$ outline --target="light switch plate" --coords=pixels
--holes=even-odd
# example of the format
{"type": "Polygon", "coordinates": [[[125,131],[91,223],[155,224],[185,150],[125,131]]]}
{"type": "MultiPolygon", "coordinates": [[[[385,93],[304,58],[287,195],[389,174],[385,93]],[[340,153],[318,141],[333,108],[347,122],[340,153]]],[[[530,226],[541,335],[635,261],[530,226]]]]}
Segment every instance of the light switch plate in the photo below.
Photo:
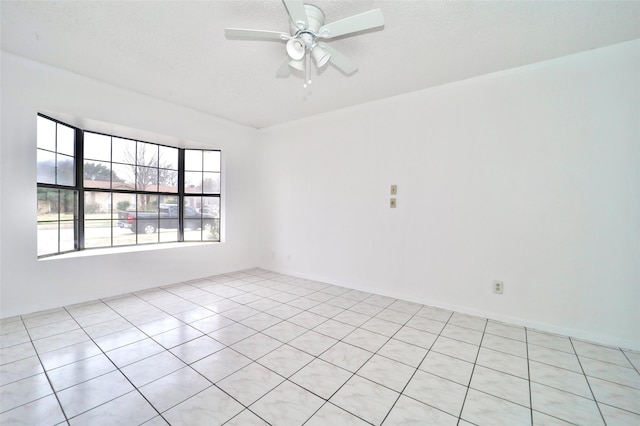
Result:
{"type": "Polygon", "coordinates": [[[396,208],[396,198],[391,198],[390,201],[390,208],[396,208]]]}
{"type": "Polygon", "coordinates": [[[391,185],[390,190],[390,194],[393,195],[397,195],[397,185],[391,185]]]}

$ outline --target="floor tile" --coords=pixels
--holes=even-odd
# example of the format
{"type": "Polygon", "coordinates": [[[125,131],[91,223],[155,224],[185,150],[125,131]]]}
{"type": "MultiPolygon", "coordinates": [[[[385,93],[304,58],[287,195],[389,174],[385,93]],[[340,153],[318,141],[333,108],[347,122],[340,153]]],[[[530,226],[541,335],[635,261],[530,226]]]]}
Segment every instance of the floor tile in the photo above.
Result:
{"type": "Polygon", "coordinates": [[[328,319],[320,315],[306,311],[289,318],[288,321],[290,322],[308,329],[314,328],[327,320],[328,319]]]}
{"type": "Polygon", "coordinates": [[[486,319],[470,315],[454,312],[450,318],[448,324],[451,324],[479,331],[484,332],[487,321],[486,319]]]}
{"type": "Polygon", "coordinates": [[[529,366],[531,381],[535,382],[564,391],[572,393],[586,398],[593,399],[593,395],[584,375],[580,374],[564,369],[552,366],[534,361],[530,361],[529,366]]]}
{"type": "Polygon", "coordinates": [[[398,393],[371,381],[358,376],[354,376],[331,398],[330,402],[347,411],[375,425],[380,425],[396,401],[399,395],[398,393]]]}
{"type": "Polygon", "coordinates": [[[121,369],[122,373],[137,387],[140,387],[151,382],[182,368],[185,367],[185,363],[177,357],[169,352],[164,351],[131,364],[121,369]]]}
{"type": "Polygon", "coordinates": [[[479,348],[478,346],[440,336],[432,346],[430,350],[457,358],[470,362],[475,362],[478,354],[479,348]]]}
{"type": "Polygon", "coordinates": [[[640,390],[640,374],[633,367],[626,367],[590,358],[579,356],[581,364],[586,375],[590,377],[594,377],[598,378],[619,384],[635,388],[640,390]]]}
{"type": "Polygon", "coordinates": [[[6,364],[0,366],[0,386],[4,386],[4,385],[30,377],[43,372],[42,366],[38,357],[36,356],[31,356],[31,357],[23,359],[6,364]]]}
{"type": "Polygon", "coordinates": [[[329,399],[353,374],[350,372],[320,359],[315,359],[289,378],[289,380],[325,399],[329,399]]]}
{"type": "Polygon", "coordinates": [[[7,411],[54,393],[44,373],[41,373],[0,387],[0,411],[7,411]]]}
{"type": "Polygon", "coordinates": [[[444,328],[446,324],[443,322],[435,320],[430,318],[419,316],[414,316],[404,325],[434,334],[439,335],[444,328]]]}
{"type": "Polygon", "coordinates": [[[102,353],[93,357],[87,358],[83,360],[48,371],[47,375],[52,386],[55,391],[59,391],[94,378],[110,372],[116,369],[115,365],[102,353]]]}
{"type": "Polygon", "coordinates": [[[361,328],[358,328],[342,339],[346,343],[356,346],[371,352],[375,352],[381,348],[389,339],[387,336],[369,331],[361,328]]]}
{"type": "Polygon", "coordinates": [[[262,312],[241,321],[240,323],[257,331],[261,331],[274,325],[280,323],[282,319],[272,315],[262,312]]]}
{"type": "Polygon", "coordinates": [[[640,391],[636,389],[595,378],[589,377],[588,380],[596,400],[605,404],[619,408],[638,414],[640,414],[640,391]]]}
{"type": "Polygon", "coordinates": [[[604,422],[595,402],[592,400],[535,383],[531,383],[531,394],[533,409],[540,412],[577,424],[602,425],[604,422]]]}
{"type": "MultiPolygon", "coordinates": [[[[268,426],[270,425],[255,414],[249,410],[245,409],[226,423],[225,422],[225,426],[268,426]]],[[[188,425],[196,423],[194,423],[184,423],[188,425]]]]}
{"type": "Polygon", "coordinates": [[[352,372],[356,372],[368,360],[372,357],[373,353],[343,342],[339,342],[333,346],[321,355],[319,358],[352,372]]]}
{"type": "Polygon", "coordinates": [[[636,414],[631,412],[614,407],[609,406],[605,404],[599,404],[600,409],[605,420],[607,425],[614,426],[624,426],[636,426],[640,424],[640,414],[636,414]]]}
{"type": "Polygon", "coordinates": [[[130,392],[71,419],[69,422],[71,426],[96,426],[100,425],[109,426],[127,426],[133,424],[141,424],[150,420],[159,414],[138,391],[135,390],[130,392]]]}
{"type": "Polygon", "coordinates": [[[0,424],[7,425],[29,425],[38,426],[48,424],[57,424],[66,421],[58,401],[54,395],[49,395],[4,412],[5,406],[3,402],[0,417],[0,424]]]}
{"type": "Polygon", "coordinates": [[[427,349],[391,338],[378,352],[378,354],[403,363],[416,368],[419,366],[427,352],[427,349]]]}
{"type": "Polygon", "coordinates": [[[525,358],[527,357],[527,347],[526,343],[520,341],[499,336],[490,334],[485,334],[483,337],[481,346],[490,349],[525,358]]]}
{"type": "Polygon", "coordinates": [[[205,357],[225,348],[226,346],[208,336],[202,336],[195,339],[175,347],[171,349],[171,352],[187,364],[193,363],[205,357]]]}
{"type": "Polygon", "coordinates": [[[415,368],[391,359],[379,355],[375,355],[370,359],[356,372],[360,376],[368,379],[398,392],[402,391],[411,378],[415,371],[415,368]]]}
{"type": "Polygon", "coordinates": [[[467,390],[467,387],[422,371],[418,370],[410,381],[403,393],[408,396],[426,404],[432,406],[448,413],[454,416],[459,416],[467,390]]]}
{"type": "Polygon", "coordinates": [[[259,363],[286,378],[293,374],[305,365],[312,361],[314,357],[305,352],[288,345],[284,345],[271,352],[258,360],[259,363]]]}
{"type": "Polygon", "coordinates": [[[443,426],[457,426],[458,418],[408,397],[401,395],[393,408],[383,423],[384,426],[420,426],[428,424],[443,426]]]}
{"type": "Polygon", "coordinates": [[[476,366],[473,372],[470,388],[498,397],[523,406],[530,407],[530,401],[529,382],[524,379],[494,370],[480,366],[476,366]]]}
{"type": "Polygon", "coordinates": [[[130,392],[134,389],[130,382],[118,371],[112,372],[58,392],[57,395],[66,415],[70,418],[74,417],[89,410],[130,392]]]}
{"type": "Polygon", "coordinates": [[[132,327],[125,330],[109,334],[96,339],[94,339],[95,343],[105,352],[148,338],[146,335],[135,327],[132,327]]]}
{"type": "Polygon", "coordinates": [[[246,406],[250,405],[282,382],[284,378],[257,363],[252,363],[216,383],[218,387],[246,406]]]}
{"type": "Polygon", "coordinates": [[[356,312],[350,310],[346,310],[332,318],[333,320],[345,323],[351,325],[355,327],[359,327],[366,322],[371,319],[371,315],[366,315],[356,312]]]}
{"type": "Polygon", "coordinates": [[[405,326],[400,329],[393,337],[394,339],[402,341],[418,346],[428,349],[430,349],[436,340],[438,336],[434,334],[414,328],[405,326]]]}
{"type": "Polygon", "coordinates": [[[105,353],[117,367],[122,368],[133,363],[165,351],[163,347],[150,338],[146,338],[137,342],[132,343],[110,351],[105,353]]]}
{"type": "Polygon", "coordinates": [[[343,338],[352,332],[356,328],[350,325],[329,319],[329,320],[321,324],[313,329],[313,330],[317,332],[339,340],[343,338]]]}
{"type": "Polygon", "coordinates": [[[396,323],[375,317],[362,324],[361,328],[384,335],[388,337],[392,337],[402,326],[396,323]]]}
{"type": "Polygon", "coordinates": [[[212,385],[212,383],[190,367],[185,367],[139,388],[140,391],[149,402],[161,413],[184,401],[212,385]]]}
{"type": "Polygon", "coordinates": [[[376,318],[392,322],[397,324],[404,325],[407,321],[413,317],[413,315],[409,313],[396,311],[391,309],[384,309],[375,315],[376,318]]]}
{"type": "Polygon", "coordinates": [[[307,331],[305,328],[287,321],[284,321],[262,331],[263,333],[280,341],[286,343],[292,340],[301,335],[307,331]]]}
{"type": "Polygon", "coordinates": [[[513,326],[508,324],[498,322],[489,320],[486,327],[485,332],[486,333],[492,334],[524,342],[526,341],[526,332],[524,327],[513,326]]]}
{"type": "Polygon", "coordinates": [[[570,370],[582,374],[583,371],[581,366],[575,353],[570,353],[541,346],[530,344],[528,346],[528,355],[529,359],[539,362],[570,370]]]}
{"type": "Polygon", "coordinates": [[[204,333],[211,333],[217,330],[219,330],[232,324],[234,324],[234,321],[221,315],[216,314],[193,322],[190,325],[194,328],[204,333]]]}
{"type": "Polygon", "coordinates": [[[323,405],[324,401],[312,393],[288,381],[285,381],[251,406],[250,409],[273,426],[289,426],[302,425],[307,420],[323,405]]]}
{"type": "Polygon", "coordinates": [[[10,363],[34,356],[37,354],[31,342],[31,341],[19,344],[0,349],[0,365],[10,363]]]}
{"type": "Polygon", "coordinates": [[[513,375],[517,376],[524,379],[529,379],[529,366],[526,358],[519,357],[503,352],[497,351],[483,347],[481,347],[478,356],[476,363],[479,365],[513,375]]]}
{"type": "Polygon", "coordinates": [[[203,333],[188,325],[184,325],[166,332],[155,335],[152,338],[158,343],[167,349],[170,349],[199,337],[203,336],[203,333]]]}
{"type": "Polygon", "coordinates": [[[88,424],[92,425],[143,424],[150,426],[224,424],[228,426],[409,424],[506,425],[555,425],[584,424],[635,425],[640,423],[640,352],[608,346],[361,291],[253,268],[199,279],[0,320],[0,424],[88,424]]]}
{"type": "Polygon", "coordinates": [[[226,348],[200,360],[192,364],[190,366],[200,373],[214,383],[215,383],[238,370],[251,363],[251,360],[243,355],[229,348],[226,348]]]}
{"type": "Polygon", "coordinates": [[[174,426],[185,425],[183,426],[198,425],[217,425],[222,424],[243,410],[242,405],[216,387],[211,386],[177,405],[164,413],[164,417],[174,426]]]}
{"type": "Polygon", "coordinates": [[[210,333],[208,335],[218,341],[228,346],[238,342],[252,335],[256,334],[256,331],[250,328],[238,323],[233,323],[233,324],[210,333]]]}
{"type": "Polygon", "coordinates": [[[564,336],[532,330],[527,330],[527,343],[562,351],[569,353],[575,353],[573,346],[569,338],[564,336]]]}
{"type": "Polygon", "coordinates": [[[446,355],[431,350],[420,365],[418,369],[465,386],[469,386],[474,365],[471,363],[446,355]]]}
{"type": "Polygon", "coordinates": [[[613,348],[582,341],[576,339],[572,339],[574,348],[579,357],[583,357],[592,358],[597,360],[615,364],[625,367],[631,367],[629,360],[627,358],[619,348],[613,348]]]}
{"type": "Polygon", "coordinates": [[[442,331],[441,335],[449,338],[461,341],[479,346],[483,336],[483,332],[451,324],[447,324],[442,331]]]}
{"type": "Polygon", "coordinates": [[[473,389],[469,389],[462,413],[461,418],[478,425],[531,425],[531,411],[530,409],[473,389]]]}

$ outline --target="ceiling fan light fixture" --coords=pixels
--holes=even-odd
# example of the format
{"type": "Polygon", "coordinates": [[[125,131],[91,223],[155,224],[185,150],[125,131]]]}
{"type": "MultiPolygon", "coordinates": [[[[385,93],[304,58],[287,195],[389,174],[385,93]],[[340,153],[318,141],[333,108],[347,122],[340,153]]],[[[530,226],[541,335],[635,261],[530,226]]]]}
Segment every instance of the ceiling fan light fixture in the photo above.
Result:
{"type": "Polygon", "coordinates": [[[299,71],[305,71],[304,60],[302,59],[299,60],[290,60],[288,64],[293,68],[299,71]]]}
{"type": "Polygon", "coordinates": [[[286,45],[286,50],[288,55],[291,59],[295,61],[303,59],[305,52],[305,44],[300,40],[296,38],[291,38],[286,45]]]}
{"type": "Polygon", "coordinates": [[[327,64],[331,58],[331,54],[325,49],[318,45],[316,45],[312,48],[311,53],[315,61],[318,68],[321,68],[327,64]]]}

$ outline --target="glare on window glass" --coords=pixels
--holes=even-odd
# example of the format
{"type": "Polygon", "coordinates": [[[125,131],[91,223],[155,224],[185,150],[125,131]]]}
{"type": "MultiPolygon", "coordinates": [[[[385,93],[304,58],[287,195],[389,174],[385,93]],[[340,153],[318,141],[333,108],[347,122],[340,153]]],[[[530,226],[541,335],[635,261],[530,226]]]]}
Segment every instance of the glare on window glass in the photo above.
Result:
{"type": "Polygon", "coordinates": [[[51,151],[56,151],[56,123],[50,120],[43,117],[37,116],[37,147],[43,149],[51,151]]]}
{"type": "Polygon", "coordinates": [[[73,156],[75,152],[75,146],[74,148],[75,138],[75,131],[73,128],[59,124],[57,124],[57,151],[62,154],[73,156]]]}
{"type": "Polygon", "coordinates": [[[88,159],[108,161],[111,161],[111,137],[103,135],[87,132],[84,133],[84,157],[88,159]]]}
{"type": "Polygon", "coordinates": [[[198,150],[185,150],[185,170],[198,171],[202,170],[202,151],[198,150]]]}

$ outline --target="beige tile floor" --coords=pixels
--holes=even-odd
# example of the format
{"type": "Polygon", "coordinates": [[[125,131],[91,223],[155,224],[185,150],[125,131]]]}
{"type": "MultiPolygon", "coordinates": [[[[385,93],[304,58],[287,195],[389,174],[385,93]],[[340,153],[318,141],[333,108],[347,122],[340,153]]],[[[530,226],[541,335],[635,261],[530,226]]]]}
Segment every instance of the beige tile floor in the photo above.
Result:
{"type": "Polygon", "coordinates": [[[0,343],[0,424],[5,425],[137,425],[412,425],[640,425],[640,353],[591,343],[360,291],[253,269],[1,320],[0,343]]]}

